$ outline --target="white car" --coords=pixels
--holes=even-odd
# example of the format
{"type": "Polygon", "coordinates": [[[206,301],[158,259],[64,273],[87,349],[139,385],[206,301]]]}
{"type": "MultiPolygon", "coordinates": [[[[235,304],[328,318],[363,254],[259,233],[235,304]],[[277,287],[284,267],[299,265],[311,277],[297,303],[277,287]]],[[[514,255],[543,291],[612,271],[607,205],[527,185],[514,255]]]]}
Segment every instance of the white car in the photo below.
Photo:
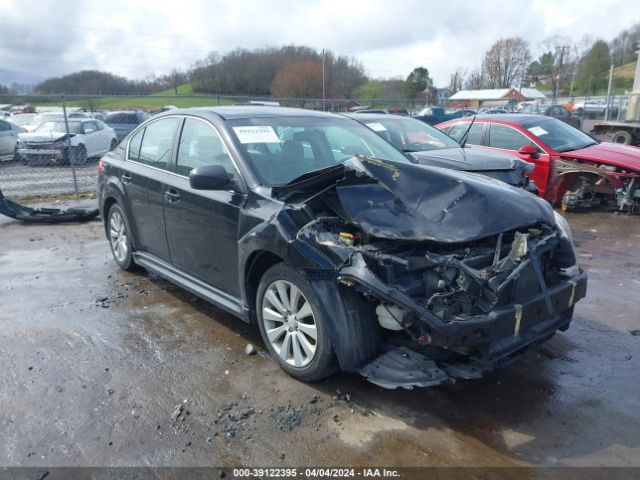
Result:
{"type": "Polygon", "coordinates": [[[90,158],[100,156],[116,147],[118,143],[115,131],[101,121],[94,119],[68,119],[69,139],[67,138],[65,120],[53,120],[42,123],[32,132],[18,134],[17,150],[18,156],[23,162],[31,164],[69,164],[72,157],[75,165],[82,165],[90,158]],[[69,142],[72,150],[71,158],[68,149],[69,142]]]}

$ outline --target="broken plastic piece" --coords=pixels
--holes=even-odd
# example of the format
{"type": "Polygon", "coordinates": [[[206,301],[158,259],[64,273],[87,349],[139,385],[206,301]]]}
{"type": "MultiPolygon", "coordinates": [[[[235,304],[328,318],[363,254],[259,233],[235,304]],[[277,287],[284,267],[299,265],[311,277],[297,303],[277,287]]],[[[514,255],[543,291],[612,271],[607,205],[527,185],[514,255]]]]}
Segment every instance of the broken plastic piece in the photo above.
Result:
{"type": "Polygon", "coordinates": [[[84,222],[96,218],[99,214],[99,209],[85,209],[73,208],[67,209],[45,208],[32,208],[23,206],[6,199],[0,188],[0,214],[28,223],[51,223],[74,222],[84,222]]]}
{"type": "Polygon", "coordinates": [[[425,387],[434,386],[450,380],[447,374],[437,366],[434,361],[406,347],[401,346],[382,355],[361,369],[360,373],[370,382],[387,389],[394,389],[400,387],[407,389],[411,389],[415,387],[425,387]]]}

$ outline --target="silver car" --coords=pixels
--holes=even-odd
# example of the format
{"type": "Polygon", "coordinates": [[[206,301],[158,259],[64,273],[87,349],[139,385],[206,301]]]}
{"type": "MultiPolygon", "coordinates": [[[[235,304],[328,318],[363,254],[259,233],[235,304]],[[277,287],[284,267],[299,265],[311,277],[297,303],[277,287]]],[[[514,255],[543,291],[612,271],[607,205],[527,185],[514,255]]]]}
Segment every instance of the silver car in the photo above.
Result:
{"type": "Polygon", "coordinates": [[[18,137],[18,134],[24,132],[22,128],[0,118],[0,161],[10,161],[15,159],[16,153],[16,145],[18,137]]]}

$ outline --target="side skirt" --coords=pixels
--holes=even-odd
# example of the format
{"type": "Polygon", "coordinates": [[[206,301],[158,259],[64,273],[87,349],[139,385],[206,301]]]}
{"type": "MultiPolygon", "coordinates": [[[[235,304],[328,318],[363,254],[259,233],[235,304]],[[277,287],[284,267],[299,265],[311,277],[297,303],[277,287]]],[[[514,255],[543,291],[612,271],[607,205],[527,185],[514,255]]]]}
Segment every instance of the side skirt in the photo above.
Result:
{"type": "Polygon", "coordinates": [[[244,307],[242,300],[237,298],[210,285],[180,270],[163,260],[153,255],[146,252],[137,251],[133,253],[134,260],[137,264],[158,274],[179,286],[205,300],[248,322],[248,318],[247,311],[244,307]]]}

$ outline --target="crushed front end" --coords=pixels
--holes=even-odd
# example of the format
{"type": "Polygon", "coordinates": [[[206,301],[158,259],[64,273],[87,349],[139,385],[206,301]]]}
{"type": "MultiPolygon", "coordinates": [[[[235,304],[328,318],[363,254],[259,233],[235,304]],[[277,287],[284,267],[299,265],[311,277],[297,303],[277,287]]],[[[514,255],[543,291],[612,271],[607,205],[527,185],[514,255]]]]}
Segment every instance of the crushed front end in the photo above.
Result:
{"type": "Polygon", "coordinates": [[[376,319],[372,327],[382,331],[383,347],[379,356],[360,366],[359,372],[372,382],[386,388],[432,386],[459,378],[470,379],[513,361],[531,347],[550,338],[555,332],[569,328],[575,303],[586,295],[587,276],[577,265],[568,224],[543,201],[521,190],[434,169],[422,171],[417,167],[377,165],[373,162],[364,162],[354,168],[359,174],[338,182],[336,192],[327,189],[323,199],[339,216],[318,217],[300,229],[296,240],[324,252],[333,264],[333,277],[339,284],[356,292],[367,302],[376,319]]]}
{"type": "Polygon", "coordinates": [[[484,373],[512,361],[532,346],[548,339],[558,330],[566,330],[570,324],[574,304],[586,294],[586,275],[576,266],[571,243],[556,227],[544,225],[510,231],[466,244],[440,245],[430,242],[405,242],[363,238],[339,223],[328,221],[316,222],[305,232],[325,246],[340,250],[346,261],[338,273],[338,281],[354,289],[376,305],[375,309],[380,326],[385,330],[385,353],[359,371],[372,382],[387,388],[429,386],[459,378],[478,378],[484,373]]]}

